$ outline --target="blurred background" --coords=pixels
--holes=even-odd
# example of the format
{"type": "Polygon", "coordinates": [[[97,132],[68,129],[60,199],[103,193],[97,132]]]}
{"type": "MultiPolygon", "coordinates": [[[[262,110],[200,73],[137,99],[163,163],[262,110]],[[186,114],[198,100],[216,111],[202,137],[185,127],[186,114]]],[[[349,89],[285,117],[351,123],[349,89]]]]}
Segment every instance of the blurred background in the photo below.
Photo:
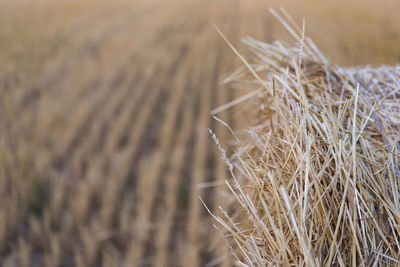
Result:
{"type": "MultiPolygon", "coordinates": [[[[212,26],[215,23],[244,56],[250,56],[240,41],[241,37],[250,36],[262,41],[288,40],[288,35],[270,13],[269,8],[283,6],[300,26],[306,17],[306,32],[333,63],[343,65],[364,65],[397,64],[400,59],[400,1],[344,0],[323,1],[233,0],[151,1],[129,0],[108,1],[104,0],[24,0],[4,1],[0,3],[0,266],[232,266],[234,260],[220,233],[213,227],[214,223],[199,200],[200,195],[212,212],[219,213],[219,206],[227,206],[224,181],[229,175],[218,150],[209,135],[208,127],[215,131],[223,147],[232,152],[231,136],[226,128],[210,116],[211,110],[247,93],[245,81],[241,86],[220,86],[220,80],[242,64],[212,26]]],[[[241,124],[240,107],[219,113],[218,117],[234,128],[241,124]]]]}

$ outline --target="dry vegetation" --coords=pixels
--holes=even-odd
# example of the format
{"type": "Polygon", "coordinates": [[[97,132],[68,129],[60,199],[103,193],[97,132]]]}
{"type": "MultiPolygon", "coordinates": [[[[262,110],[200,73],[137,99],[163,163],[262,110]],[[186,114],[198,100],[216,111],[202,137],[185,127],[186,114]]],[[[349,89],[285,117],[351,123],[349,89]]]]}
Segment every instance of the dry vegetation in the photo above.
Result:
{"type": "Polygon", "coordinates": [[[251,92],[243,110],[247,115],[248,128],[243,131],[240,139],[236,137],[237,143],[234,154],[228,159],[216,136],[212,136],[220,149],[233,177],[233,181],[227,183],[231,193],[233,215],[214,216],[226,232],[225,237],[231,245],[238,264],[244,266],[398,266],[400,262],[400,213],[400,172],[399,168],[400,104],[400,66],[345,68],[330,63],[310,39],[304,36],[305,31],[298,28],[291,17],[283,10],[279,14],[272,10],[295,40],[290,45],[276,41],[270,44],[257,41],[250,38],[243,40],[253,51],[253,60],[249,63],[243,59],[245,67],[229,76],[225,82],[244,82],[251,92]]]}
{"type": "MultiPolygon", "coordinates": [[[[198,199],[199,194],[217,215],[219,206],[227,200],[226,195],[217,193],[216,187],[220,187],[228,176],[226,164],[220,160],[218,150],[210,141],[207,128],[214,129],[222,145],[230,150],[228,130],[209,116],[209,111],[247,93],[245,85],[217,90],[219,77],[240,64],[211,25],[216,23],[234,45],[240,37],[248,35],[270,42],[280,30],[268,13],[268,8],[276,6],[278,1],[199,1],[124,1],[89,0],[85,1],[18,0],[0,2],[0,266],[186,266],[231,264],[227,248],[212,226],[212,221],[198,199]]],[[[323,4],[308,0],[303,2],[279,2],[299,18],[306,15],[311,35],[318,36],[317,41],[328,56],[336,56],[338,63],[392,63],[398,61],[400,53],[396,46],[400,37],[396,31],[399,19],[382,11],[399,9],[397,4],[387,0],[378,6],[371,5],[358,8],[360,3],[354,0],[323,4]],[[358,21],[370,23],[370,27],[362,28],[358,21]],[[343,4],[345,12],[338,8],[343,4]]],[[[228,110],[217,115],[231,125],[240,124],[241,111],[228,110]]]]}

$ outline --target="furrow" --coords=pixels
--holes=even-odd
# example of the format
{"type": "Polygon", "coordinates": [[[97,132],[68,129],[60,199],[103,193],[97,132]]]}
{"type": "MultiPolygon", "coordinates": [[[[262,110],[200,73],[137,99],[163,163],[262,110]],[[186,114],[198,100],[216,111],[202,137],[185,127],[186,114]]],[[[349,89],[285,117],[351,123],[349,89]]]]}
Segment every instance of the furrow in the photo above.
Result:
{"type": "MultiPolygon", "coordinates": [[[[186,72],[182,71],[177,78],[177,82],[170,87],[169,98],[166,107],[165,118],[162,123],[158,138],[159,142],[157,149],[152,153],[151,158],[155,158],[154,163],[150,170],[146,170],[138,175],[138,200],[137,205],[138,209],[136,218],[138,222],[137,227],[137,239],[138,245],[133,257],[134,261],[139,261],[140,257],[143,252],[144,245],[148,237],[149,230],[142,230],[143,224],[147,225],[150,224],[150,216],[157,197],[144,190],[146,185],[149,188],[150,192],[155,192],[159,183],[163,183],[163,181],[159,181],[160,177],[161,171],[170,158],[169,154],[171,147],[171,142],[174,136],[177,113],[180,104],[184,98],[186,86],[186,72]],[[142,184],[147,180],[153,181],[152,183],[142,184]]],[[[181,65],[182,69],[186,69],[186,65],[181,65]]],[[[154,240],[149,241],[154,243],[154,240]]]]}
{"type": "Polygon", "coordinates": [[[193,107],[195,95],[192,88],[186,97],[186,102],[183,108],[183,115],[181,127],[177,137],[177,141],[172,152],[170,159],[170,165],[167,172],[164,177],[165,185],[164,201],[159,204],[159,210],[163,211],[158,213],[158,218],[160,218],[159,226],[155,235],[156,239],[154,240],[156,249],[155,258],[156,262],[155,263],[156,266],[166,266],[171,264],[168,260],[168,242],[172,233],[173,220],[176,209],[179,180],[182,167],[185,163],[185,147],[189,139],[191,131],[188,130],[192,128],[193,123],[194,111],[193,107]]]}
{"type": "MultiPolygon", "coordinates": [[[[193,165],[193,174],[189,196],[189,202],[187,227],[187,253],[184,259],[184,266],[198,266],[199,262],[199,242],[198,238],[200,232],[202,207],[198,197],[202,195],[202,191],[199,189],[199,185],[202,183],[205,176],[205,166],[207,155],[207,151],[209,139],[208,131],[207,131],[211,106],[209,101],[211,96],[211,86],[209,85],[202,88],[202,93],[200,103],[200,111],[198,123],[195,127],[197,127],[197,136],[194,151],[196,152],[193,165]]],[[[210,71],[206,79],[211,78],[215,67],[215,61],[213,65],[208,71],[210,71]]]]}

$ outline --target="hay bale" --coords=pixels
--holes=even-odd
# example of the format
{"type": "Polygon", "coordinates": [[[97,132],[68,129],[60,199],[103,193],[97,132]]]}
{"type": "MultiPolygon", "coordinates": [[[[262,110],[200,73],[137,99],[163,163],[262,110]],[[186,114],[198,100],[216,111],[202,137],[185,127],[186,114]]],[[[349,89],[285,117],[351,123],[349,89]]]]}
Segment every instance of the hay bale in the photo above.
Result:
{"type": "Polygon", "coordinates": [[[232,246],[240,266],[290,265],[294,266],[369,265],[385,266],[399,264],[400,252],[400,182],[399,159],[400,121],[400,67],[383,66],[378,68],[342,68],[331,63],[323,56],[310,39],[304,37],[304,30],[299,29],[284,11],[282,16],[273,12],[295,39],[294,46],[278,42],[269,44],[250,39],[244,40],[254,54],[251,64],[242,58],[247,68],[243,68],[227,78],[226,82],[236,82],[245,81],[251,95],[241,107],[248,116],[246,120],[250,127],[243,130],[236,146],[234,155],[227,161],[230,166],[233,179],[228,183],[235,201],[235,216],[215,217],[229,233],[226,237],[232,246]]]}

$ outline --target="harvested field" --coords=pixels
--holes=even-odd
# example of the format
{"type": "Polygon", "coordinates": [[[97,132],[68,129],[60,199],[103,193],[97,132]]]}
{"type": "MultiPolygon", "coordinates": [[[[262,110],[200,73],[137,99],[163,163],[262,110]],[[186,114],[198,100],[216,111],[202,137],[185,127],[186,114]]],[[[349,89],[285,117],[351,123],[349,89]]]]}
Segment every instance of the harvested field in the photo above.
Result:
{"type": "MultiPolygon", "coordinates": [[[[400,58],[398,25],[400,21],[395,12],[400,6],[398,2],[386,0],[379,5],[356,0],[321,4],[311,0],[302,2],[258,1],[179,1],[112,1],[94,0],[82,1],[0,1],[0,266],[232,266],[228,248],[213,227],[214,222],[199,201],[200,195],[216,214],[226,198],[220,189],[229,173],[209,135],[208,127],[216,132],[223,147],[230,149],[229,141],[233,138],[225,127],[210,117],[211,110],[247,93],[242,87],[219,86],[220,78],[242,64],[211,25],[215,24],[240,51],[239,39],[247,35],[269,42],[279,35],[286,36],[267,10],[281,4],[300,21],[306,15],[308,32],[327,56],[342,64],[377,64],[398,62],[400,58]]],[[[243,119],[239,110],[229,109],[217,115],[232,126],[240,124],[243,119]]]]}

